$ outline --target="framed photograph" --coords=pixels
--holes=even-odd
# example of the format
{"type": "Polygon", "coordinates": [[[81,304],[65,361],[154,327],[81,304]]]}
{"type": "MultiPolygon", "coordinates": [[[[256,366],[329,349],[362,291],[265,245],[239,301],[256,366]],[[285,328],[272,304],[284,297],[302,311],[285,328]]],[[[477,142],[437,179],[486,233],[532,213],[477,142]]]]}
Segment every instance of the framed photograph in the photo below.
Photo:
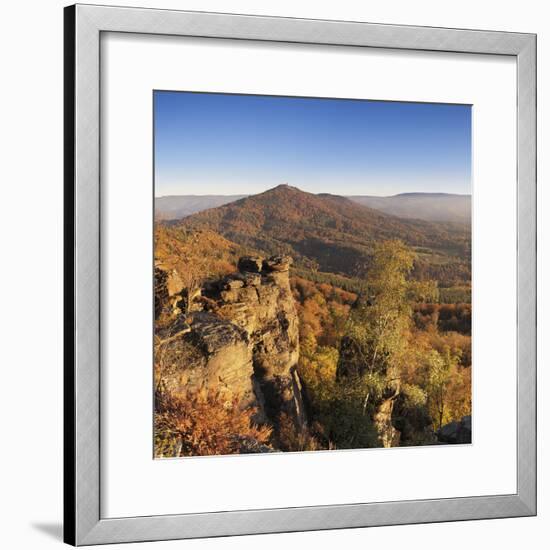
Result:
{"type": "Polygon", "coordinates": [[[536,36],[529,34],[78,5],[65,8],[65,542],[76,545],[161,540],[535,515],[536,511],[536,36]]]}

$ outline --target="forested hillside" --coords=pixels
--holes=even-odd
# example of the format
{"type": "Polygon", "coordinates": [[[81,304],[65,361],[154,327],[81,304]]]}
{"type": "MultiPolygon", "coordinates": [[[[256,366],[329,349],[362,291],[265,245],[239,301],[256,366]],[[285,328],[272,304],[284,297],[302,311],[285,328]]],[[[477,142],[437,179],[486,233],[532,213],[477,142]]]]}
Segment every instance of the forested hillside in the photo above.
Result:
{"type": "MultiPolygon", "coordinates": [[[[388,215],[335,195],[313,195],[285,185],[171,222],[157,222],[155,229],[155,260],[158,288],[156,369],[157,377],[157,433],[163,434],[161,456],[194,454],[173,441],[193,439],[193,433],[176,427],[199,421],[184,403],[195,402],[204,417],[210,407],[214,416],[221,417],[228,442],[222,453],[312,450],[470,442],[471,377],[470,228],[464,224],[427,222],[388,215]],[[217,361],[235,356],[252,378],[256,399],[244,402],[235,387],[235,371],[217,361]],[[191,365],[200,365],[209,381],[198,394],[189,395],[180,383],[170,386],[167,381],[189,379],[191,365]],[[284,347],[291,341],[298,344],[292,352],[284,347]],[[279,363],[270,364],[269,357],[278,357],[279,363]],[[256,440],[255,430],[266,428],[256,440]],[[214,363],[217,379],[211,376],[214,363]]],[[[213,443],[197,454],[219,454],[213,443]]],[[[211,438],[216,438],[215,426],[204,427],[211,438]]]]}
{"type": "Polygon", "coordinates": [[[419,220],[404,220],[354,203],[348,199],[335,195],[306,193],[287,185],[282,185],[268,191],[190,216],[173,224],[191,229],[198,228],[207,228],[224,236],[233,242],[272,254],[290,254],[298,267],[352,277],[365,275],[373,242],[399,238],[418,252],[419,260],[417,264],[418,278],[435,276],[439,279],[454,283],[460,280],[469,281],[470,236],[468,227],[461,224],[444,223],[432,223],[419,220]]]}
{"type": "MultiPolygon", "coordinates": [[[[350,195],[346,197],[352,201],[388,214],[403,218],[421,219],[427,221],[470,223],[471,219],[471,196],[455,194],[422,192],[423,193],[403,193],[391,196],[350,195]]],[[[169,195],[155,198],[155,215],[157,220],[176,220],[208,209],[217,207],[244,198],[249,195],[169,195]]]]}

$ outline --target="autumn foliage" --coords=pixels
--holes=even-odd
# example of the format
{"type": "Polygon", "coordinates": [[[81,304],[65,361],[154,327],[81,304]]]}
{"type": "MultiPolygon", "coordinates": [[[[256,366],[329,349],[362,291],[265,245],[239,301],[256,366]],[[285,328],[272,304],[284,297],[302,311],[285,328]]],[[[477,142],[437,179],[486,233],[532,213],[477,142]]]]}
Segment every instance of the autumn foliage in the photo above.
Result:
{"type": "Polygon", "coordinates": [[[155,412],[155,457],[173,457],[215,455],[220,455],[269,450],[261,447],[270,441],[271,428],[267,426],[257,426],[253,420],[255,409],[239,409],[238,399],[226,400],[220,394],[203,392],[176,397],[166,392],[157,392],[155,412]]]}
{"type": "Polygon", "coordinates": [[[255,410],[239,408],[237,399],[227,400],[217,393],[172,396],[169,392],[157,393],[155,420],[156,455],[164,457],[241,453],[271,450],[300,451],[373,447],[390,444],[404,446],[437,444],[437,431],[443,426],[471,414],[472,357],[471,346],[471,231],[466,225],[423,222],[388,216],[333,195],[312,195],[284,185],[270,191],[199,213],[175,223],[157,223],[155,258],[165,269],[178,271],[187,290],[233,272],[240,255],[290,254],[294,260],[290,273],[291,290],[299,320],[300,353],[297,368],[307,413],[307,429],[301,429],[283,412],[273,424],[257,425],[255,410]]]}

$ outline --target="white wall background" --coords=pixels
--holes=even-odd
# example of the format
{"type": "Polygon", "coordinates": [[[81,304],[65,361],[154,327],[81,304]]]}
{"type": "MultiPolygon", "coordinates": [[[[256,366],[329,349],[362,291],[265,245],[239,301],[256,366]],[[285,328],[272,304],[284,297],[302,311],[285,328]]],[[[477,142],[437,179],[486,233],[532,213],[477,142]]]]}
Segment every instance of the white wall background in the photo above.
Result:
{"type": "MultiPolygon", "coordinates": [[[[2,8],[0,129],[2,178],[1,229],[3,260],[0,274],[2,395],[0,401],[2,425],[2,449],[0,456],[0,540],[7,549],[46,549],[61,545],[62,480],[62,50],[62,0],[29,0],[6,3],[2,8]]],[[[550,379],[545,369],[549,351],[542,341],[547,330],[550,303],[542,283],[547,273],[550,251],[549,224],[543,220],[543,212],[550,212],[550,198],[544,187],[548,163],[548,128],[550,113],[543,97],[549,93],[550,21],[543,2],[532,0],[519,2],[462,0],[454,3],[437,0],[391,0],[369,4],[352,1],[247,0],[141,1],[142,6],[153,7],[256,14],[531,32],[538,33],[539,166],[539,517],[531,518],[274,535],[198,541],[157,543],[151,548],[239,549],[292,547],[353,548],[371,547],[451,550],[486,544],[505,550],[529,545],[542,549],[550,538],[550,477],[542,465],[548,460],[549,404],[540,398],[550,390],[550,379]]],[[[132,5],[132,1],[102,1],[107,4],[132,5]]]]}

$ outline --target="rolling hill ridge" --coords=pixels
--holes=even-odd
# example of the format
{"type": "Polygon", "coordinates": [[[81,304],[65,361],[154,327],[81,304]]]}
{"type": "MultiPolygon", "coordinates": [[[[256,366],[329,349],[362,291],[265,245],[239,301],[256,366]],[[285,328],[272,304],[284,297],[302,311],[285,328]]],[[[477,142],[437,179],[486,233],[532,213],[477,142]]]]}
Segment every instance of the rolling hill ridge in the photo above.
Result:
{"type": "Polygon", "coordinates": [[[178,221],[168,223],[191,229],[213,231],[235,243],[271,254],[291,254],[299,267],[351,276],[356,275],[367,261],[374,242],[379,240],[400,239],[410,246],[460,257],[468,257],[470,246],[469,228],[456,224],[445,224],[399,218],[356,203],[342,196],[326,194],[315,195],[287,185],[281,185],[262,193],[239,199],[230,203],[194,214],[178,221]]]}
{"type": "MultiPolygon", "coordinates": [[[[471,217],[471,196],[442,193],[404,193],[386,197],[380,196],[357,195],[345,197],[352,201],[394,216],[411,219],[421,219],[426,221],[470,223],[471,217]]],[[[248,195],[174,195],[155,198],[155,215],[157,220],[177,220],[208,209],[218,207],[247,197],[248,195]]]]}
{"type": "Polygon", "coordinates": [[[348,198],[353,201],[389,214],[404,218],[413,218],[431,221],[446,222],[471,223],[471,196],[441,193],[404,193],[387,197],[371,196],[349,196],[348,198]]]}

